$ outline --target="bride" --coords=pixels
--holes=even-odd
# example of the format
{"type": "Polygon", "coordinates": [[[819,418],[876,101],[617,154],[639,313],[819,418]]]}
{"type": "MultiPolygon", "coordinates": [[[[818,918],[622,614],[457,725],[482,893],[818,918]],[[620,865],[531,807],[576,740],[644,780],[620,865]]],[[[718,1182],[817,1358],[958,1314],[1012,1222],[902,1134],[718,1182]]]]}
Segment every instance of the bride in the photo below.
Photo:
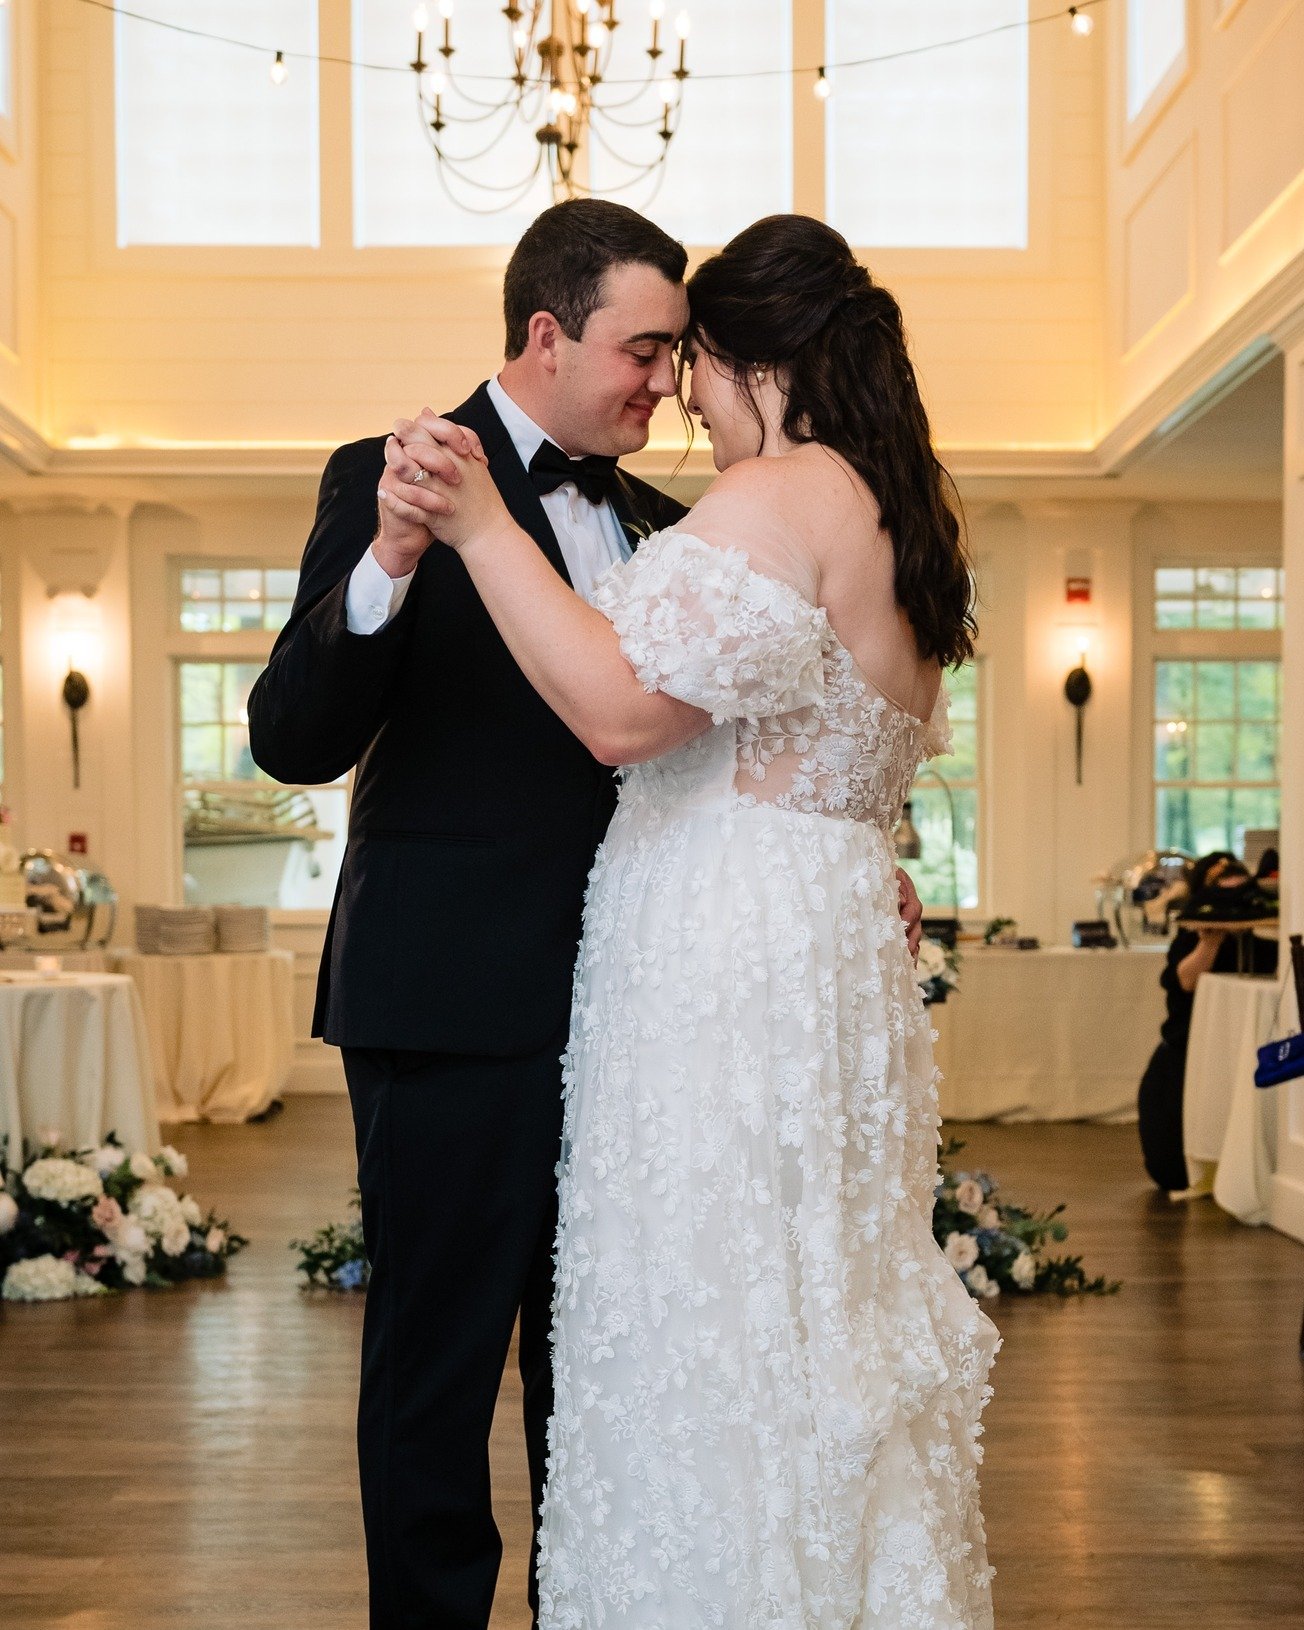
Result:
{"type": "MultiPolygon", "coordinates": [[[[678,526],[654,534],[600,582],[591,607],[570,590],[507,513],[474,447],[444,490],[452,508],[431,529],[458,552],[517,662],[558,715],[604,760],[624,766],[619,807],[590,876],[567,1059],[553,1342],[556,1398],[540,1544],[541,1625],[548,1630],[618,1625],[650,1630],[979,1630],[993,1621],[977,1480],[979,1420],[998,1337],[932,1239],[938,1117],[931,1037],[899,914],[892,834],[919,763],[950,746],[943,669],[972,657],[972,583],[894,302],[828,226],[789,214],[747,228],[689,280],[688,406],[709,433],[719,480],[678,526]]],[[[462,429],[435,420],[435,440],[459,439],[462,429]]]]}

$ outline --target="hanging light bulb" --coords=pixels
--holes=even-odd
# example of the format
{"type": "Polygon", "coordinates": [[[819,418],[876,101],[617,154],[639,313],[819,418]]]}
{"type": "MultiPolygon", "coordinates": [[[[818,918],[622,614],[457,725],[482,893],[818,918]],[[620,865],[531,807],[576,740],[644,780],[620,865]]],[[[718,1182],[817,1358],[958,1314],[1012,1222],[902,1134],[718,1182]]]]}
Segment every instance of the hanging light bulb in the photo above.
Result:
{"type": "Polygon", "coordinates": [[[275,54],[275,59],[270,71],[270,79],[273,84],[279,86],[284,84],[288,77],[288,67],[285,62],[283,52],[278,50],[275,54]]]}
{"type": "Polygon", "coordinates": [[[824,66],[819,66],[817,77],[812,91],[818,100],[827,100],[831,94],[831,83],[828,78],[824,66]]]}
{"type": "Polygon", "coordinates": [[[664,78],[659,83],[659,92],[662,103],[667,108],[671,107],[675,102],[677,94],[676,82],[671,78],[664,78]]]}
{"type": "Polygon", "coordinates": [[[1081,37],[1090,36],[1094,28],[1094,19],[1076,6],[1070,6],[1068,14],[1072,31],[1081,37]]]}
{"type": "Polygon", "coordinates": [[[688,11],[681,11],[676,18],[675,26],[678,37],[682,41],[687,39],[691,30],[691,20],[688,11]]]}

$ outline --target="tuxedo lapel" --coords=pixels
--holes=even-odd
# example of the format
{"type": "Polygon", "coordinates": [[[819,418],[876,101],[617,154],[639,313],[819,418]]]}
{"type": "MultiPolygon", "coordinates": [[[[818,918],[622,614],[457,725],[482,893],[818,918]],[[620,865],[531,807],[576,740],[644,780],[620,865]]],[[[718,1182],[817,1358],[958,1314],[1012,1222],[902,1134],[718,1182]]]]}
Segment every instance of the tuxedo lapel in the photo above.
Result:
{"type": "Polygon", "coordinates": [[[655,528],[650,517],[644,513],[635,488],[629,477],[617,467],[611,498],[611,504],[631,549],[636,550],[655,528]]]}
{"type": "Polygon", "coordinates": [[[512,517],[534,540],[565,582],[572,584],[563,553],[537,493],[493,404],[486,387],[482,385],[468,401],[448,415],[450,419],[475,431],[480,438],[488,461],[488,468],[512,517]]]}

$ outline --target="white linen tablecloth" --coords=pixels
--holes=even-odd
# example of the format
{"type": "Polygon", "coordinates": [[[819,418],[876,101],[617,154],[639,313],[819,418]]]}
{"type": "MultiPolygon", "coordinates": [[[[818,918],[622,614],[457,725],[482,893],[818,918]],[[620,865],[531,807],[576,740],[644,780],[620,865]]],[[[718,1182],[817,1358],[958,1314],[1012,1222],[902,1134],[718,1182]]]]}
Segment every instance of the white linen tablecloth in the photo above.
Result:
{"type": "MultiPolygon", "coordinates": [[[[1221,1207],[1249,1225],[1268,1221],[1271,1179],[1276,1159],[1277,1091],[1253,1086],[1258,1046],[1269,1038],[1282,984],[1274,977],[1203,973],[1196,984],[1184,1080],[1183,1141],[1191,1186],[1197,1189],[1209,1181],[1209,1168],[1215,1165],[1213,1196],[1221,1207]]],[[[1293,1011],[1293,1000],[1287,999],[1281,1008],[1293,1011]]]]}
{"type": "Polygon", "coordinates": [[[960,988],[929,1010],[938,1038],[934,1057],[943,1074],[940,1093],[942,1115],[949,1120],[1003,1119],[1037,1121],[1134,1118],[1139,1080],[1158,1039],[1166,1002],[1159,983],[1166,947],[1092,950],[1053,946],[1029,951],[961,945],[960,988]]]}
{"type": "Polygon", "coordinates": [[[194,1121],[238,1122],[263,1112],[286,1084],[294,1050],[293,957],[290,951],[275,949],[264,952],[185,955],[143,955],[131,949],[113,952],[115,966],[137,981],[144,1011],[160,1119],[166,1123],[194,1121]]]}
{"type": "Polygon", "coordinates": [[[47,975],[8,973],[0,977],[0,1131],[9,1134],[11,1162],[17,1165],[23,1138],[34,1141],[41,1129],[58,1128],[64,1146],[95,1147],[111,1129],[130,1150],[158,1151],[160,1138],[145,1026],[138,991],[130,978],[112,974],[74,973],[47,975]]]}

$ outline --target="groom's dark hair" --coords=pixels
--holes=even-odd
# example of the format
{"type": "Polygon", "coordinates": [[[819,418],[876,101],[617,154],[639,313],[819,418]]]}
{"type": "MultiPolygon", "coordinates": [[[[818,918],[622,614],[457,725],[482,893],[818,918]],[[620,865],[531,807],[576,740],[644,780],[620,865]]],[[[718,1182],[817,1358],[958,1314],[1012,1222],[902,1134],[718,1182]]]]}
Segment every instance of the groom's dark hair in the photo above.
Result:
{"type": "Polygon", "coordinates": [[[638,212],[609,200],[584,198],[564,201],[544,211],[527,230],[512,253],[504,278],[505,355],[510,361],[526,350],[530,318],[539,311],[550,312],[568,338],[579,341],[589,317],[602,305],[604,278],[611,267],[633,263],[652,266],[673,284],[683,280],[688,258],[683,246],[638,212]]]}

